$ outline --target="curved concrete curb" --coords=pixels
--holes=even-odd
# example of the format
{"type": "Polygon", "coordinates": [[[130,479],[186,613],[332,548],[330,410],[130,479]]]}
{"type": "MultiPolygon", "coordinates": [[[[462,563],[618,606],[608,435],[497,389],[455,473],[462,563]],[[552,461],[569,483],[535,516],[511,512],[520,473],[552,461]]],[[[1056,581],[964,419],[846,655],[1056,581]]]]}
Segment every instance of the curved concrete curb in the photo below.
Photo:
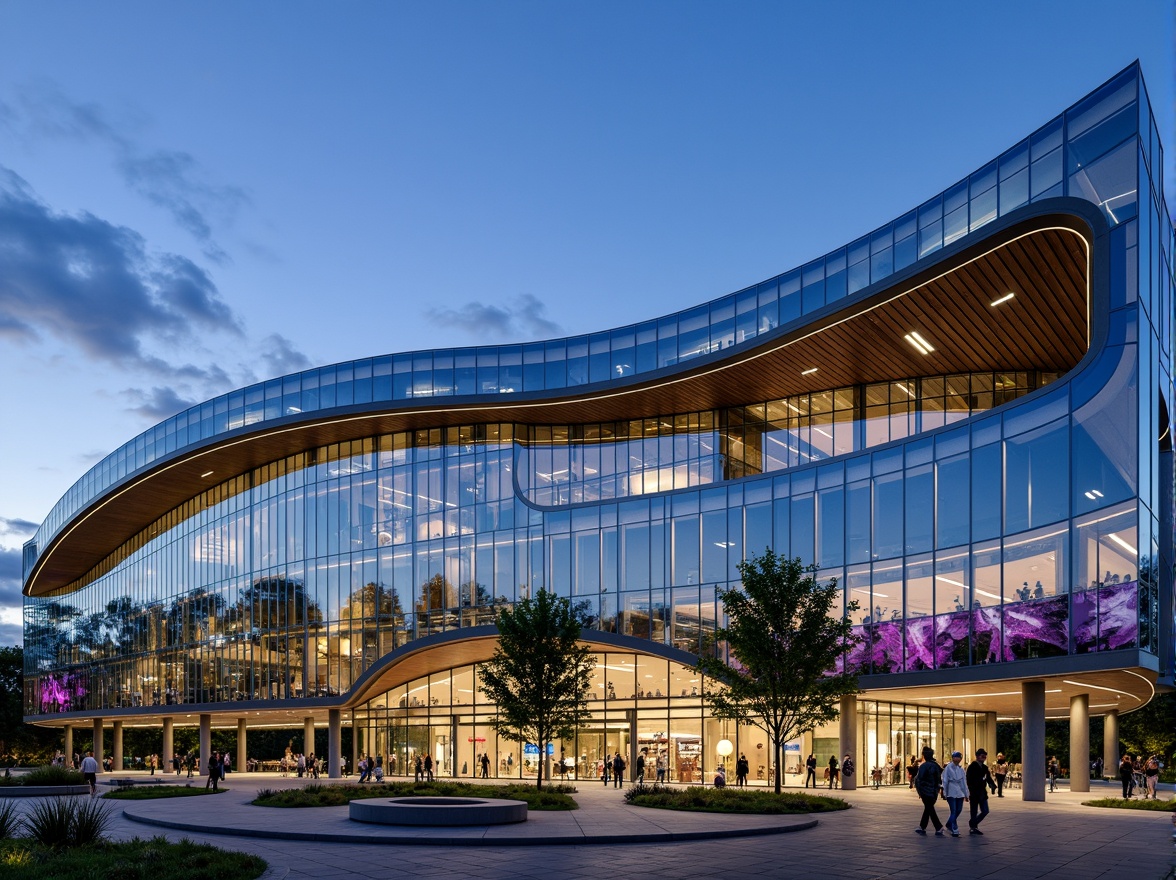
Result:
{"type": "Polygon", "coordinates": [[[422,835],[416,827],[404,834],[372,834],[371,829],[357,829],[356,833],[343,834],[326,832],[218,827],[155,818],[134,813],[129,809],[123,809],[124,818],[141,824],[207,835],[219,835],[270,839],[341,843],[429,846],[475,846],[494,847],[619,844],[644,844],[774,835],[810,829],[817,826],[818,820],[808,815],[780,825],[742,829],[719,829],[699,831],[618,834],[497,837],[422,835]]]}
{"type": "Polygon", "coordinates": [[[60,796],[87,795],[91,793],[88,784],[79,785],[45,786],[0,786],[0,798],[7,797],[37,797],[60,796]]]}
{"type": "Polygon", "coordinates": [[[349,802],[349,817],[351,821],[373,824],[436,827],[501,825],[525,822],[528,816],[528,804],[524,801],[504,799],[419,797],[401,797],[389,799],[356,799],[349,802]]]}

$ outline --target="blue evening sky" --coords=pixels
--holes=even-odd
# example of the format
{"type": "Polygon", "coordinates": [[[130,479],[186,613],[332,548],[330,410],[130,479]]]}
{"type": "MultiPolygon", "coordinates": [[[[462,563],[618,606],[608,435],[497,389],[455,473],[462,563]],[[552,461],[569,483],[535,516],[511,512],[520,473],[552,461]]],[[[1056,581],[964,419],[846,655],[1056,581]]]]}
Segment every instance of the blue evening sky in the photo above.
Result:
{"type": "Polygon", "coordinates": [[[62,494],[94,462],[147,427],[190,404],[243,384],[310,366],[401,350],[527,340],[603,329],[675,311],[792,268],[885,223],[958,180],[1139,58],[1169,153],[1166,176],[1173,201],[1173,4],[1167,0],[951,3],[651,2],[76,2],[0,0],[0,645],[19,641],[19,547],[62,494]]]}

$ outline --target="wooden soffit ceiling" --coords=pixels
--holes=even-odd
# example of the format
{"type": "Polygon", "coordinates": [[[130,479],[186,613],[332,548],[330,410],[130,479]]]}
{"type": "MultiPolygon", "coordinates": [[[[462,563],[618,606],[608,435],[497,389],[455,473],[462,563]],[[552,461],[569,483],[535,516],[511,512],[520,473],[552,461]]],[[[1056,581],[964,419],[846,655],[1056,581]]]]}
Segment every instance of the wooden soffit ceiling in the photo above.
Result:
{"type": "Polygon", "coordinates": [[[376,410],[369,405],[287,419],[215,438],[209,445],[184,450],[131,478],[86,509],[43,550],[25,589],[29,595],[48,595],[77,579],[124,542],[172,509],[227,478],[304,451],[343,441],[406,430],[486,423],[565,424],[622,421],[736,406],[850,385],[956,373],[1004,370],[1070,371],[1087,352],[1089,335],[1089,242],[1077,230],[1038,217],[1038,228],[1014,228],[873,294],[812,316],[806,325],[766,336],[762,344],[734,349],[729,357],[700,359],[636,378],[631,385],[583,386],[518,401],[436,398],[398,402],[395,408],[376,410]],[[915,330],[935,349],[921,355],[904,337],[915,330]],[[998,306],[990,305],[1010,292],[1015,297],[998,306]]]}

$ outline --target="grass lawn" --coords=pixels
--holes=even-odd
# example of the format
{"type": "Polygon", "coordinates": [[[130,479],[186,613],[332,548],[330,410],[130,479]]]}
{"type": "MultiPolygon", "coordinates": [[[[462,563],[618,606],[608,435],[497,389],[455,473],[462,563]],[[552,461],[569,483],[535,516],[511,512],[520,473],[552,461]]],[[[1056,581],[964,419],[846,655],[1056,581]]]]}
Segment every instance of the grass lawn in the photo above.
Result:
{"type": "Polygon", "coordinates": [[[217,791],[206,789],[202,786],[198,787],[163,785],[156,784],[149,786],[129,786],[112,790],[104,795],[104,799],[127,800],[141,800],[199,796],[216,794],[228,791],[228,788],[221,788],[217,791]]]}
{"type": "Polygon", "coordinates": [[[251,880],[260,876],[267,868],[265,861],[256,856],[221,850],[211,846],[184,841],[172,844],[163,838],[156,838],[60,849],[47,848],[26,839],[0,840],[0,874],[7,880],[91,880],[96,877],[114,880],[218,880],[231,877],[237,880],[251,880]]]}
{"type": "Polygon", "coordinates": [[[793,792],[785,792],[778,795],[768,790],[739,790],[731,788],[718,789],[705,787],[672,788],[657,786],[628,789],[625,794],[625,802],[638,806],[687,811],[768,814],[801,814],[836,811],[850,808],[850,804],[839,798],[793,792]]]}
{"type": "Polygon", "coordinates": [[[1176,812],[1176,800],[1152,800],[1112,798],[1102,798],[1094,800],[1081,802],[1086,806],[1121,809],[1166,812],[1176,812]]]}
{"type": "Polygon", "coordinates": [[[303,788],[281,790],[263,789],[258,791],[258,796],[252,803],[257,806],[276,807],[319,807],[344,805],[355,799],[414,796],[499,798],[526,801],[530,810],[572,810],[578,807],[570,795],[576,789],[568,785],[557,785],[538,791],[535,786],[517,785],[475,785],[467,783],[436,782],[432,783],[388,782],[376,784],[310,784],[303,788]]]}

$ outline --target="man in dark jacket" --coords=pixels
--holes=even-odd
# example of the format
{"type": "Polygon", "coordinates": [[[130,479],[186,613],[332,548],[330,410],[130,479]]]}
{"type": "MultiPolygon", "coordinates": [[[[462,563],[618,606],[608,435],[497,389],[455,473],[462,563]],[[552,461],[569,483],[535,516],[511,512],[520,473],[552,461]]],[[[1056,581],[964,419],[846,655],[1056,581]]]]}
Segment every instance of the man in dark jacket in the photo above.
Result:
{"type": "Polygon", "coordinates": [[[624,772],[626,767],[626,763],[621,756],[619,751],[615,753],[612,764],[614,782],[614,787],[618,788],[622,787],[624,779],[624,772]]]}
{"type": "Polygon", "coordinates": [[[924,806],[924,810],[916,833],[926,836],[926,827],[929,821],[934,826],[936,836],[943,836],[942,824],[938,817],[935,807],[941,785],[942,769],[934,759],[934,749],[925,746],[922,751],[923,761],[915,775],[914,786],[924,806]]]}
{"type": "Polygon", "coordinates": [[[982,748],[976,751],[976,759],[968,765],[966,772],[966,781],[969,794],[970,812],[969,828],[972,835],[983,835],[978,826],[989,813],[988,798],[989,790],[996,792],[996,785],[986,764],[987,754],[986,750],[982,748]]]}

